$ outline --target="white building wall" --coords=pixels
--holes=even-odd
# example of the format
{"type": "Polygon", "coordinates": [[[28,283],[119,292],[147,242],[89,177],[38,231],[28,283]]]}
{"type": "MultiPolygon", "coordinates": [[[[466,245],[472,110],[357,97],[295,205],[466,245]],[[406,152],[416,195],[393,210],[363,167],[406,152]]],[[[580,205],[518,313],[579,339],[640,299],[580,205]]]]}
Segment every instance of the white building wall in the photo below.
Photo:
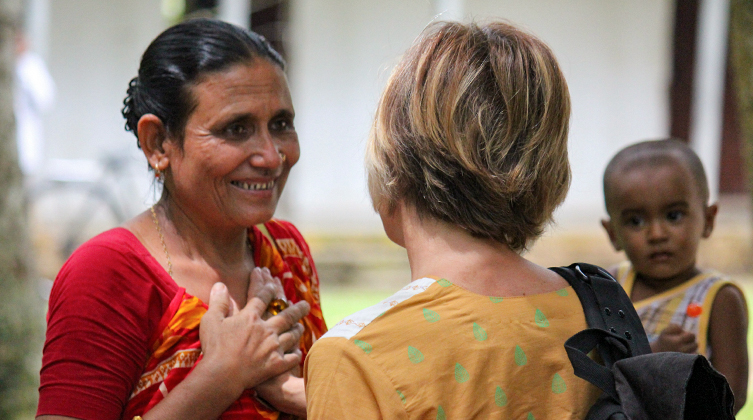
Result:
{"type": "Polygon", "coordinates": [[[160,2],[153,0],[105,1],[98,0],[50,0],[49,5],[49,22],[47,46],[47,63],[57,86],[56,104],[46,120],[45,130],[46,154],[50,171],[55,171],[56,159],[71,159],[84,160],[65,170],[80,170],[91,168],[85,160],[93,161],[107,154],[117,154],[128,157],[139,170],[138,183],[143,186],[137,198],[141,207],[145,207],[146,192],[150,186],[145,159],[137,147],[135,137],[123,129],[125,121],[120,113],[130,78],[136,76],[141,55],[151,40],[166,27],[160,12],[160,2]]]}
{"type": "MultiPolygon", "coordinates": [[[[289,39],[290,82],[297,113],[296,121],[303,155],[294,171],[287,191],[286,211],[304,230],[347,229],[378,231],[381,227],[378,218],[371,209],[366,188],[363,165],[364,146],[379,95],[392,67],[424,26],[433,20],[436,8],[443,2],[387,0],[378,1],[292,0],[289,39]]],[[[534,32],[552,47],[568,80],[572,99],[570,158],[573,170],[573,181],[569,196],[557,215],[558,230],[596,225],[604,214],[601,189],[601,175],[610,157],[625,145],[643,139],[665,137],[669,133],[668,107],[673,11],[672,0],[639,0],[628,2],[609,2],[601,0],[467,0],[453,10],[462,10],[466,19],[505,18],[534,32]]]]}
{"type": "Polygon", "coordinates": [[[400,55],[431,19],[434,10],[430,2],[393,0],[370,1],[308,0],[292,0],[288,35],[289,77],[296,113],[296,122],[302,152],[300,161],[292,173],[288,186],[286,208],[290,210],[290,216],[305,230],[382,230],[378,216],[372,211],[366,188],[363,161],[365,143],[379,96],[391,69],[400,55]]]}
{"type": "MultiPolygon", "coordinates": [[[[363,168],[364,147],[381,89],[400,55],[440,9],[449,8],[440,18],[461,14],[467,19],[506,18],[545,39],[557,55],[570,85],[573,107],[569,148],[574,180],[567,200],[557,215],[557,230],[595,224],[604,215],[600,179],[609,158],[619,149],[633,141],[668,136],[668,106],[673,8],[673,0],[636,0],[629,2],[594,0],[460,0],[404,1],[291,0],[288,37],[289,77],[296,110],[302,156],[289,181],[278,215],[295,221],[305,232],[334,230],[379,233],[382,226],[370,206],[363,168]]],[[[128,82],[136,73],[140,56],[149,43],[166,25],[160,14],[159,0],[106,1],[96,0],[57,0],[49,2],[48,64],[58,87],[58,101],[45,126],[48,158],[95,159],[105,153],[127,154],[146,177],[147,170],[132,134],[124,131],[120,111],[128,82]]],[[[149,179],[139,180],[148,191],[149,179]]]]}

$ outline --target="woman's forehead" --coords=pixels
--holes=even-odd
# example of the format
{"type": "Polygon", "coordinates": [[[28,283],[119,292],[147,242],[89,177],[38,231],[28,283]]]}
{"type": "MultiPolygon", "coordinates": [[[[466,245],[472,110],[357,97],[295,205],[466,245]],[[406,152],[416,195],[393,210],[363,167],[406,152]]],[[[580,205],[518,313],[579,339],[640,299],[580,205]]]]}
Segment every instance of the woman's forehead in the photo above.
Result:
{"type": "Polygon", "coordinates": [[[261,60],[250,64],[238,64],[221,71],[211,73],[204,77],[201,82],[192,86],[190,92],[195,104],[193,113],[211,109],[214,110],[232,108],[241,108],[251,105],[255,105],[293,112],[292,101],[285,75],[279,67],[265,60],[261,60]]]}
{"type": "Polygon", "coordinates": [[[288,90],[287,79],[282,69],[278,66],[264,59],[256,59],[249,62],[241,62],[219,70],[205,73],[193,83],[192,90],[224,91],[242,89],[257,89],[274,88],[288,90]]]}

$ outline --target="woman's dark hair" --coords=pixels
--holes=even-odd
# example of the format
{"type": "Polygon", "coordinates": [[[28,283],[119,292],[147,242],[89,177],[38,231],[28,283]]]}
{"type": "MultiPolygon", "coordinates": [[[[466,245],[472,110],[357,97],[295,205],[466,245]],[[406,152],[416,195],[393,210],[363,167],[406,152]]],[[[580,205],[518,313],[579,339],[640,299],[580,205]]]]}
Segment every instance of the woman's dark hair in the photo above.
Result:
{"type": "Polygon", "coordinates": [[[130,81],[122,112],[126,120],[125,129],[133,132],[138,138],[137,127],[139,119],[146,114],[154,114],[161,120],[170,136],[182,140],[187,119],[197,104],[190,94],[190,87],[200,82],[206,74],[223,70],[235,64],[249,62],[258,57],[265,59],[284,70],[285,62],[263,36],[219,20],[202,18],[187,21],[168,28],[153,40],[142,56],[137,77],[130,81]]]}

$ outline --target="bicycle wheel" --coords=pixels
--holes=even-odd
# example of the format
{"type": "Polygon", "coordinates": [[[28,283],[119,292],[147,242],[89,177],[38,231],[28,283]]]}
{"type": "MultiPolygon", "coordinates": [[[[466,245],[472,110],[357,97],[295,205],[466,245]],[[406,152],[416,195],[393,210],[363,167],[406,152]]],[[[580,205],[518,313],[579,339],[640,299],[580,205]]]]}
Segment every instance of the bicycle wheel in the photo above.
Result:
{"type": "Polygon", "coordinates": [[[119,225],[124,217],[113,204],[109,196],[95,185],[73,183],[51,182],[31,194],[28,208],[30,232],[35,253],[38,272],[43,277],[53,279],[60,268],[75,249],[87,240],[101,232],[119,225]]]}

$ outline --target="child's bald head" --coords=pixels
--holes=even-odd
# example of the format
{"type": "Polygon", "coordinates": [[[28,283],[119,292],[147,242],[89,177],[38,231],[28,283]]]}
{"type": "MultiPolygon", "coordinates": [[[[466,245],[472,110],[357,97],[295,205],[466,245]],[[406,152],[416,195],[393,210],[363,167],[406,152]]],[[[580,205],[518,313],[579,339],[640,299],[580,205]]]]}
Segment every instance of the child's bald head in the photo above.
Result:
{"type": "Polygon", "coordinates": [[[614,156],[608,164],[604,174],[603,181],[604,196],[607,212],[611,215],[612,210],[613,186],[614,179],[626,171],[639,169],[643,167],[653,167],[661,165],[677,163],[687,168],[691,173],[704,206],[708,205],[709,193],[707,178],[702,164],[698,156],[685,142],[675,139],[665,139],[640,142],[629,146],[623,149],[614,156]]]}

